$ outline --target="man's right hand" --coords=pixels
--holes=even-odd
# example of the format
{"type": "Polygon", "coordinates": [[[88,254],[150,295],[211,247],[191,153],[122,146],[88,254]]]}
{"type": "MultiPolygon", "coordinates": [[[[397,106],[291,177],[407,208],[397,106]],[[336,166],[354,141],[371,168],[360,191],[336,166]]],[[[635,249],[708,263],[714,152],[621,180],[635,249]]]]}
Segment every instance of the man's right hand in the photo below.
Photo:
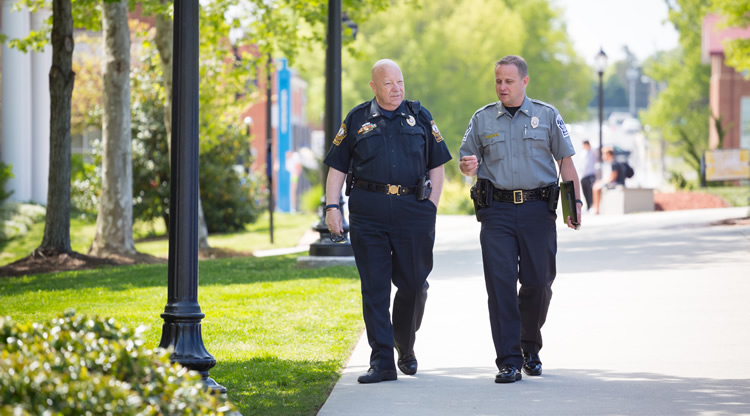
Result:
{"type": "Polygon", "coordinates": [[[476,176],[478,168],[478,163],[476,155],[470,155],[468,156],[463,156],[459,163],[459,168],[462,174],[466,176],[476,176]]]}
{"type": "Polygon", "coordinates": [[[343,235],[343,220],[341,212],[339,209],[331,209],[326,211],[325,220],[328,230],[332,233],[338,235],[343,235]]]}

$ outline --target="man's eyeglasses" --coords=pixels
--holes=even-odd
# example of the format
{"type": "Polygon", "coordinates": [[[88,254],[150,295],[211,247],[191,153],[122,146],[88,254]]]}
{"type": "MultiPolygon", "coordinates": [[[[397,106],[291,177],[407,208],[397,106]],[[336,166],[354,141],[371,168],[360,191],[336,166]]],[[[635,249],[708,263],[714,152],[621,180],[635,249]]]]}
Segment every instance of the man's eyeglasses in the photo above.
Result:
{"type": "Polygon", "coordinates": [[[347,239],[343,234],[339,235],[332,233],[330,233],[329,236],[330,236],[330,240],[335,243],[344,243],[348,240],[347,239]]]}

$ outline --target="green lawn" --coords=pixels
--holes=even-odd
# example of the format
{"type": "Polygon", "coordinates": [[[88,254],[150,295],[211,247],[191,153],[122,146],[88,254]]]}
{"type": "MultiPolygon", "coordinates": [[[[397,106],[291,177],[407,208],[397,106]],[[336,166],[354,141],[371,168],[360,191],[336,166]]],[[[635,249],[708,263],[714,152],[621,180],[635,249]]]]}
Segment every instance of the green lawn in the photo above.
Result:
{"type": "MultiPolygon", "coordinates": [[[[327,398],[363,328],[358,275],[354,267],[336,267],[321,269],[296,269],[296,258],[303,254],[269,257],[242,257],[200,261],[199,266],[199,302],[205,317],[201,323],[204,345],[218,362],[209,375],[228,389],[228,399],[238,406],[243,415],[314,415],[327,398]]],[[[149,347],[156,347],[160,341],[162,317],[167,298],[167,264],[116,267],[13,278],[0,278],[0,315],[26,322],[46,320],[72,308],[79,314],[111,317],[128,326],[146,325],[150,328],[143,334],[149,347]]],[[[210,245],[243,251],[294,246],[318,218],[308,215],[274,215],[274,244],[269,244],[268,217],[262,218],[246,232],[209,237],[210,245]]],[[[4,243],[2,265],[24,256],[37,247],[42,237],[44,224],[36,224],[25,237],[4,243]]],[[[94,235],[95,225],[72,220],[71,237],[74,250],[85,253],[94,235]]],[[[168,243],[164,238],[137,242],[138,250],[159,256],[162,244],[165,256],[168,243]]],[[[138,226],[135,235],[145,234],[144,228],[138,226]]]]}
{"type": "Polygon", "coordinates": [[[750,187],[746,186],[715,186],[717,187],[709,186],[710,187],[698,188],[697,191],[717,195],[726,201],[730,206],[741,207],[750,205],[750,187]]]}
{"type": "MultiPolygon", "coordinates": [[[[210,372],[211,377],[228,389],[228,398],[239,407],[243,415],[314,415],[326,399],[363,328],[358,276],[354,267],[337,267],[322,269],[296,269],[296,255],[260,258],[236,258],[202,261],[199,265],[199,302],[205,317],[201,323],[204,345],[218,362],[210,372]]],[[[146,341],[152,347],[158,345],[163,321],[160,316],[166,304],[167,265],[160,264],[110,268],[15,278],[0,278],[0,314],[22,322],[46,320],[74,307],[77,313],[112,317],[129,326],[147,325],[150,329],[145,332],[146,341]]]]}

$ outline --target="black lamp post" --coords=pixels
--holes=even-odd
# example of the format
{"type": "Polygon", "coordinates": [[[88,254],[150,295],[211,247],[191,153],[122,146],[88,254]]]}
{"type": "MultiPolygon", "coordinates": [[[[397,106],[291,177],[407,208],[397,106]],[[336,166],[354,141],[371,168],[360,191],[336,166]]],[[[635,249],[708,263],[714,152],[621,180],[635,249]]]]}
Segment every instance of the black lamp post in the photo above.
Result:
{"type": "MultiPolygon", "coordinates": [[[[325,104],[324,124],[325,144],[324,153],[329,149],[339,127],[341,112],[341,50],[342,38],[341,34],[343,17],[341,6],[341,0],[328,0],[328,27],[327,36],[325,104]]],[[[352,256],[353,252],[349,241],[342,243],[334,243],[330,241],[330,234],[325,223],[325,187],[328,169],[322,163],[322,180],[324,192],[319,211],[321,218],[319,222],[313,229],[320,234],[320,238],[310,245],[309,252],[311,256],[352,256]]],[[[345,218],[343,224],[344,231],[343,235],[347,236],[349,228],[345,218]]],[[[343,195],[338,202],[342,209],[343,215],[343,195]]]]}
{"type": "Polygon", "coordinates": [[[201,321],[204,316],[197,301],[198,281],[198,168],[199,62],[199,1],[195,0],[175,1],[174,7],[173,64],[172,129],[169,234],[168,283],[168,302],[161,316],[164,322],[159,346],[163,348],[173,347],[171,360],[201,374],[206,386],[216,392],[225,393],[227,389],[208,377],[210,370],[217,362],[204,346],[201,333],[201,321]]]}
{"type": "Polygon", "coordinates": [[[607,56],[601,47],[599,53],[595,57],[595,65],[598,73],[599,81],[599,96],[598,105],[599,127],[599,146],[598,159],[600,163],[602,162],[603,134],[602,135],[603,115],[603,74],[606,68],[607,62],[607,56]]]}

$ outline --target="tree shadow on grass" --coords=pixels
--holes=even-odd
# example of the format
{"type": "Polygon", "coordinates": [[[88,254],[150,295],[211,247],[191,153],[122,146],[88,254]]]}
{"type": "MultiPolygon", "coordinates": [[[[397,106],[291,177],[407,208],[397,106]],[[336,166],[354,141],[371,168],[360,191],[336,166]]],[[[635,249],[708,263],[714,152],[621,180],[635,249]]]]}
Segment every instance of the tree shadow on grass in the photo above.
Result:
{"type": "Polygon", "coordinates": [[[210,376],[220,384],[227,388],[229,400],[238,407],[243,415],[315,415],[326,400],[335,383],[339,378],[342,364],[334,360],[320,361],[302,361],[286,360],[270,356],[265,356],[245,361],[235,362],[221,362],[210,371],[210,376]]]}
{"type": "MultiPolygon", "coordinates": [[[[109,267],[92,270],[81,270],[21,277],[0,279],[0,287],[4,295],[10,295],[32,291],[57,291],[96,288],[105,288],[111,291],[167,286],[168,270],[167,264],[154,264],[150,265],[140,265],[109,267]]],[[[215,285],[247,284],[262,282],[275,282],[302,279],[335,277],[357,279],[356,268],[341,266],[317,269],[297,269],[296,260],[299,254],[258,258],[229,258],[203,261],[199,262],[199,288],[215,285]]]]}

